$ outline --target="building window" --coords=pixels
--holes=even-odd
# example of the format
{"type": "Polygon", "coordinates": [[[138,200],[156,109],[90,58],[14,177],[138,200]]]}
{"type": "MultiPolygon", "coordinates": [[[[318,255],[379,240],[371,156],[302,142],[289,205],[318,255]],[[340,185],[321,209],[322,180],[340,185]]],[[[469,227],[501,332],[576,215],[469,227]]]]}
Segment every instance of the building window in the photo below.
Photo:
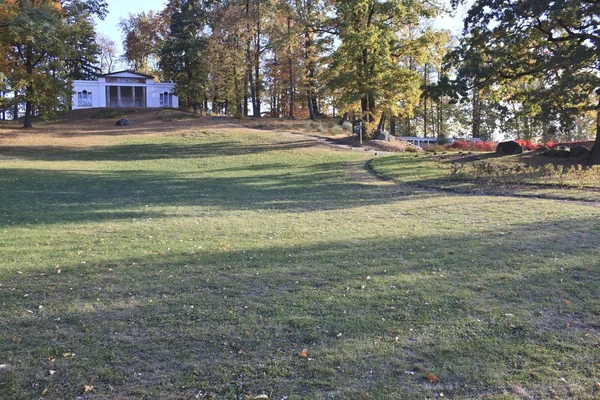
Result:
{"type": "Polygon", "coordinates": [[[83,92],[78,92],[78,106],[83,107],[92,107],[92,93],[85,90],[81,91],[83,92]]]}
{"type": "Polygon", "coordinates": [[[160,94],[160,107],[173,107],[173,101],[172,103],[173,95],[174,94],[167,92],[165,92],[160,94]]]}

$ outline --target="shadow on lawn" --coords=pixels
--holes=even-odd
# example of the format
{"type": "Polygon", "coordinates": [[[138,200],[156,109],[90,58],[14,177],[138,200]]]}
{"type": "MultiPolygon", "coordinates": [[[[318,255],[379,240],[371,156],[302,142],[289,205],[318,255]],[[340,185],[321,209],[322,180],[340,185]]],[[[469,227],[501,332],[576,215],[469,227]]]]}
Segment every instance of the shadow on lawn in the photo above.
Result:
{"type": "Polygon", "coordinates": [[[409,393],[429,398],[443,391],[450,398],[478,397],[512,390],[507,381],[513,381],[540,398],[551,388],[560,397],[592,397],[593,387],[576,392],[595,378],[595,353],[587,350],[596,343],[593,334],[587,340],[582,333],[598,332],[599,282],[598,247],[576,247],[563,234],[585,228],[591,243],[599,241],[599,221],[568,219],[531,225],[515,225],[511,237],[495,232],[483,238],[452,234],[405,240],[387,239],[332,242],[302,246],[264,248],[248,251],[218,251],[200,254],[182,253],[156,257],[109,260],[98,264],[64,266],[64,273],[40,275],[45,269],[4,279],[4,287],[17,287],[14,291],[0,290],[0,300],[9,306],[0,311],[1,333],[7,340],[0,341],[0,352],[14,369],[11,390],[28,398],[49,387],[56,396],[74,395],[85,384],[94,384],[96,396],[135,397],[195,396],[200,390],[222,398],[269,393],[272,398],[294,395],[314,398],[331,396],[354,397],[366,392],[376,398],[409,393]],[[430,384],[424,377],[433,372],[440,380],[430,384]],[[308,348],[309,360],[299,356],[301,349],[308,348]],[[561,262],[547,261],[560,251],[561,262]],[[570,386],[562,384],[558,376],[566,376],[570,386]],[[58,370],[58,376],[48,376],[48,369],[58,370]],[[572,330],[563,328],[571,320],[572,330]]]}
{"type": "Polygon", "coordinates": [[[99,147],[91,149],[64,148],[60,147],[5,146],[0,148],[0,156],[7,156],[32,161],[133,161],[190,158],[205,158],[257,154],[272,151],[281,151],[315,147],[318,143],[313,140],[299,140],[291,142],[264,144],[244,144],[243,146],[236,142],[230,141],[221,141],[214,143],[195,143],[177,144],[171,143],[149,144],[134,144],[99,147]]]}
{"type": "Polygon", "coordinates": [[[81,172],[27,169],[0,169],[0,185],[4,188],[0,193],[0,215],[4,214],[0,225],[98,221],[107,218],[112,219],[157,216],[156,210],[145,210],[145,206],[154,207],[179,206],[217,207],[223,210],[240,210],[273,209],[296,212],[341,209],[404,199],[409,195],[392,185],[375,188],[344,179],[346,162],[334,162],[306,166],[291,166],[292,170],[276,163],[217,169],[195,173],[163,173],[139,171],[81,172]],[[244,176],[244,171],[259,171],[259,175],[244,176]],[[241,172],[230,177],[221,172],[241,172]]]}

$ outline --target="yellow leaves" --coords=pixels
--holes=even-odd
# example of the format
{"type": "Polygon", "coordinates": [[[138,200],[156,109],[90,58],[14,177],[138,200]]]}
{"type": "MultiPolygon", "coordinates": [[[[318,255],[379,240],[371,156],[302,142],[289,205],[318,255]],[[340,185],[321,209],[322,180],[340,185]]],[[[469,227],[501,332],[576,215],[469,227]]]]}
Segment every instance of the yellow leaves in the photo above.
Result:
{"type": "Polygon", "coordinates": [[[84,385],[83,389],[83,393],[87,393],[93,390],[94,388],[94,386],[90,385],[84,385]]]}
{"type": "Polygon", "coordinates": [[[303,349],[300,353],[300,357],[304,358],[308,358],[308,349],[304,348],[306,349],[303,349]]]}
{"type": "Polygon", "coordinates": [[[429,381],[431,383],[435,383],[439,381],[439,379],[435,374],[431,373],[429,373],[426,377],[427,381],[429,381]]]}

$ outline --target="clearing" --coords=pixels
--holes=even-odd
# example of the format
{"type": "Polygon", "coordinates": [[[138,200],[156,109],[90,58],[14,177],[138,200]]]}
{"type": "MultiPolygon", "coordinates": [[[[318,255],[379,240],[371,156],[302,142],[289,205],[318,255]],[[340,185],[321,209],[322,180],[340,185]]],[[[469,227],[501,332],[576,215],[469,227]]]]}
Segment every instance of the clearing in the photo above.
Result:
{"type": "MultiPolygon", "coordinates": [[[[160,399],[443,398],[466,399],[597,398],[600,384],[600,208],[593,197],[586,202],[514,196],[470,190],[440,190],[437,162],[415,155],[375,156],[370,152],[347,151],[308,137],[238,125],[235,120],[197,117],[174,111],[140,111],[126,115],[134,124],[128,127],[114,127],[118,114],[92,110],[24,132],[7,123],[0,126],[0,398],[160,399]],[[371,167],[387,181],[375,178],[366,168],[371,167]]],[[[568,197],[575,201],[582,192],[571,188],[568,197]]]]}

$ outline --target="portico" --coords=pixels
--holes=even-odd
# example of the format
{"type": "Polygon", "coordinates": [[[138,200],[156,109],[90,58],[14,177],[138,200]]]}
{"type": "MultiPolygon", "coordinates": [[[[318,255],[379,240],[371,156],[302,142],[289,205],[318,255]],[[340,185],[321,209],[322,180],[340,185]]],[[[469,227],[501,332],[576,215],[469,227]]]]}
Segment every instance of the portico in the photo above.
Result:
{"type": "Polygon", "coordinates": [[[174,95],[175,83],[169,83],[155,82],[152,76],[137,73],[130,71],[120,71],[99,76],[97,81],[76,80],[73,84],[73,109],[99,107],[178,107],[178,98],[174,95]]]}

